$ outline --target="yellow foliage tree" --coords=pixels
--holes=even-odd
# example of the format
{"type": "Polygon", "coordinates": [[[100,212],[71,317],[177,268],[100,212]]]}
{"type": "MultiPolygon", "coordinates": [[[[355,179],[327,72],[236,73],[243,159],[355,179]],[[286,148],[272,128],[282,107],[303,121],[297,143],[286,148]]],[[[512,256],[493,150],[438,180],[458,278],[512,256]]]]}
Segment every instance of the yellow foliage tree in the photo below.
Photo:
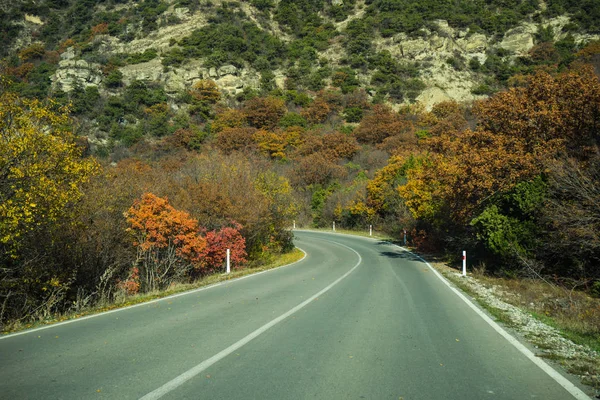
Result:
{"type": "Polygon", "coordinates": [[[242,111],[235,109],[226,109],[218,112],[212,124],[211,128],[214,133],[218,133],[227,128],[239,128],[247,126],[246,116],[244,115],[242,111]]]}
{"type": "Polygon", "coordinates": [[[274,131],[269,131],[262,128],[254,133],[253,138],[261,152],[271,158],[286,160],[291,149],[296,149],[303,141],[302,136],[304,129],[297,126],[293,126],[282,130],[278,129],[274,131]]]}
{"type": "Polygon", "coordinates": [[[474,212],[487,200],[496,194],[510,190],[516,183],[534,178],[544,170],[544,161],[553,157],[557,150],[556,143],[548,142],[536,145],[531,151],[526,140],[518,137],[497,134],[482,130],[473,131],[468,130],[460,133],[450,133],[429,139],[427,143],[431,151],[426,160],[407,171],[408,183],[398,189],[400,194],[415,217],[432,220],[438,217],[448,217],[455,222],[466,223],[474,216],[474,212]]]}
{"type": "Polygon", "coordinates": [[[376,172],[374,178],[367,183],[367,205],[376,212],[382,214],[391,211],[397,200],[398,195],[395,189],[399,183],[398,180],[401,174],[402,167],[406,161],[402,158],[397,156],[393,156],[388,160],[388,164],[376,172]]]}
{"type": "Polygon", "coordinates": [[[253,133],[253,138],[262,153],[274,159],[282,159],[286,158],[285,152],[286,144],[287,146],[285,135],[282,134],[282,132],[274,132],[261,129],[253,133]]]}
{"type": "Polygon", "coordinates": [[[218,102],[221,98],[221,93],[216,83],[212,80],[206,79],[208,80],[201,80],[195,83],[190,91],[190,95],[196,100],[202,102],[206,102],[212,104],[218,102]]]}
{"type": "Polygon", "coordinates": [[[52,103],[20,98],[15,93],[3,92],[0,96],[0,243],[8,253],[15,257],[22,236],[42,225],[56,221],[65,214],[68,205],[74,203],[82,196],[81,187],[99,168],[95,160],[81,158],[81,151],[74,142],[76,138],[68,126],[68,110],[52,103]]]}

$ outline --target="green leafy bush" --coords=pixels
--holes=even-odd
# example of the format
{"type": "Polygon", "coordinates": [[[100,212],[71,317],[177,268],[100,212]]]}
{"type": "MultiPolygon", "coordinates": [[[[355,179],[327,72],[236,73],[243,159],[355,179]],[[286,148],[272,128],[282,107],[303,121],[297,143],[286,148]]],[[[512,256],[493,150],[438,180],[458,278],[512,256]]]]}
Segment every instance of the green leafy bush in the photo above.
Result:
{"type": "Polygon", "coordinates": [[[157,57],[157,51],[154,49],[146,49],[144,52],[140,53],[136,53],[130,54],[127,58],[127,63],[132,64],[137,64],[147,62],[157,57]]]}

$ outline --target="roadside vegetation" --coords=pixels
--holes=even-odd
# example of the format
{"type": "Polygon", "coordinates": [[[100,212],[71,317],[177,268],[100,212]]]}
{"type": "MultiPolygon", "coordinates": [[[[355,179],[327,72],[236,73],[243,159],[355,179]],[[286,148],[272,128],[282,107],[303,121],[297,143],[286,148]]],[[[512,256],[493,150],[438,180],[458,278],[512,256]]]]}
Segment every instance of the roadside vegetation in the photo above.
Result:
{"type": "MultiPolygon", "coordinates": [[[[536,1],[488,2],[470,8],[460,1],[443,9],[424,1],[344,1],[340,7],[321,1],[250,1],[257,13],[249,17],[240,3],[181,0],[177,5],[206,13],[208,24],[170,44],[168,51],[149,50],[107,58],[99,49],[106,35],[126,40],[145,37],[159,27],[178,23],[164,1],[146,0],[135,4],[89,0],[24,2],[2,9],[3,39],[16,40],[24,14],[37,14],[43,21],[33,42],[2,58],[0,70],[0,323],[5,326],[23,325],[115,302],[124,294],[135,297],[208,278],[222,268],[225,249],[231,248],[234,270],[264,266],[293,249],[291,226],[331,227],[378,232],[401,240],[406,229],[409,244],[422,251],[436,250],[453,262],[464,248],[494,278],[542,280],[571,293],[600,297],[599,155],[600,97],[600,43],[593,41],[576,45],[568,34],[557,40],[549,28],[540,29],[532,52],[516,59],[495,50],[482,65],[451,58],[447,66],[485,73],[487,83],[477,90],[491,97],[471,104],[441,103],[428,110],[413,101],[423,88],[419,65],[405,63],[373,45],[373,38],[404,32],[415,38],[443,11],[451,26],[499,34],[538,7],[536,1]],[[207,68],[250,66],[260,74],[260,86],[225,94],[212,79],[200,79],[177,93],[170,93],[158,82],[142,80],[125,81],[120,66],[160,60],[165,71],[199,57],[207,68]],[[100,65],[102,77],[100,85],[75,84],[69,92],[56,87],[50,79],[67,48],[84,61],[100,65]],[[344,53],[335,67],[319,54],[336,46],[344,53]],[[274,67],[286,73],[283,88],[275,85],[274,67]],[[275,20],[283,36],[262,28],[275,20]]],[[[549,1],[546,13],[554,16],[567,9],[576,24],[568,29],[599,31],[588,16],[598,12],[596,2],[549,1]]]]}
{"type": "Polygon", "coordinates": [[[46,325],[65,321],[143,303],[154,300],[215,285],[225,281],[240,278],[247,275],[254,274],[293,264],[304,257],[304,253],[296,248],[292,251],[275,257],[267,263],[243,269],[232,270],[230,274],[220,273],[215,273],[189,283],[174,282],[164,289],[143,293],[132,293],[122,286],[112,299],[101,300],[92,305],[83,305],[79,308],[52,314],[45,318],[32,321],[12,321],[3,328],[2,334],[8,334],[26,329],[31,329],[46,325]]]}

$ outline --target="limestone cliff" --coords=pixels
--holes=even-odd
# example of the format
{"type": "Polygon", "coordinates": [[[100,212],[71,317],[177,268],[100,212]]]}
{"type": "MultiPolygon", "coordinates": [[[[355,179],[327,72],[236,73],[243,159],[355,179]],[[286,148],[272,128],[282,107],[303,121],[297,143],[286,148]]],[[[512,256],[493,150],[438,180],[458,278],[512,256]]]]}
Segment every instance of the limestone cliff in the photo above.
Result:
{"type": "MultiPolygon", "coordinates": [[[[178,47],[178,43],[199,28],[208,25],[211,16],[201,10],[192,11],[172,1],[169,7],[161,17],[161,21],[170,20],[169,24],[157,23],[157,29],[145,34],[139,34],[139,27],[127,26],[128,30],[133,30],[132,40],[123,40],[107,34],[97,34],[90,44],[93,57],[72,47],[68,48],[62,53],[58,68],[52,79],[54,87],[69,92],[79,85],[83,86],[96,85],[101,87],[106,75],[102,73],[102,65],[93,58],[115,58],[126,59],[128,55],[143,52],[150,49],[156,51],[157,57],[149,61],[120,66],[124,84],[128,84],[134,80],[147,80],[161,83],[168,94],[175,95],[189,88],[199,79],[213,79],[225,94],[235,95],[247,88],[259,88],[261,74],[247,62],[242,66],[222,65],[218,68],[207,68],[203,58],[188,59],[180,65],[165,67],[162,60],[169,51],[178,47]]],[[[452,99],[462,102],[469,102],[482,96],[472,93],[485,80],[486,75],[466,67],[472,59],[483,65],[490,53],[502,48],[505,61],[526,55],[536,44],[536,35],[540,27],[552,27],[557,40],[565,36],[564,27],[570,23],[569,17],[563,16],[538,23],[524,21],[500,37],[462,29],[455,29],[444,20],[436,20],[421,29],[419,37],[402,33],[385,38],[377,35],[372,39],[377,52],[386,50],[399,62],[419,66],[420,78],[426,87],[416,99],[428,108],[441,101],[452,99]]],[[[241,2],[240,6],[247,18],[260,28],[278,37],[288,43],[292,38],[280,29],[272,14],[267,18],[247,2],[241,2]]],[[[329,46],[317,54],[318,58],[326,60],[332,69],[340,67],[346,55],[338,40],[330,40],[329,46]]],[[[352,20],[362,17],[366,11],[364,1],[357,1],[354,13],[343,21],[334,24],[338,32],[342,32],[352,20]]],[[[273,70],[274,83],[282,88],[286,78],[284,70],[273,70]]],[[[26,15],[24,26],[44,24],[36,15],[26,15]]],[[[371,79],[370,72],[360,71],[358,76],[362,85],[369,86],[371,79]]],[[[592,35],[574,34],[575,42],[599,38],[592,35]]],[[[218,6],[221,1],[212,1],[214,7],[218,6]]],[[[341,0],[334,5],[344,5],[341,0]]],[[[133,6],[125,4],[119,7],[133,6]]]]}

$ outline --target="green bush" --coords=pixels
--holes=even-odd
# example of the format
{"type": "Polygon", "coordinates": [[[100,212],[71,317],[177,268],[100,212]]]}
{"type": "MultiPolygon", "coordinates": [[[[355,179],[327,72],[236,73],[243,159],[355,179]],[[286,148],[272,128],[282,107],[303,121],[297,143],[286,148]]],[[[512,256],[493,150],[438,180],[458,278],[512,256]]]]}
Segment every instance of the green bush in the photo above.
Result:
{"type": "Polygon", "coordinates": [[[147,62],[157,57],[157,51],[154,49],[147,49],[142,53],[136,53],[130,54],[127,58],[127,63],[132,64],[137,64],[147,62]]]}
{"type": "Polygon", "coordinates": [[[484,83],[477,86],[471,90],[471,93],[477,95],[490,95],[496,92],[495,91],[495,90],[488,85],[484,83]]]}
{"type": "Polygon", "coordinates": [[[123,79],[123,74],[117,69],[115,69],[107,75],[104,79],[103,83],[106,88],[112,89],[121,87],[123,84],[122,77],[123,79]]]}
{"type": "Polygon", "coordinates": [[[307,126],[307,122],[305,118],[299,114],[297,113],[292,112],[288,112],[281,118],[279,122],[279,126],[286,128],[292,126],[298,126],[305,127],[307,126]]]}
{"type": "Polygon", "coordinates": [[[349,107],[351,108],[346,108],[343,113],[344,117],[347,122],[356,123],[361,121],[363,117],[364,112],[362,108],[358,107],[349,107]]]}

